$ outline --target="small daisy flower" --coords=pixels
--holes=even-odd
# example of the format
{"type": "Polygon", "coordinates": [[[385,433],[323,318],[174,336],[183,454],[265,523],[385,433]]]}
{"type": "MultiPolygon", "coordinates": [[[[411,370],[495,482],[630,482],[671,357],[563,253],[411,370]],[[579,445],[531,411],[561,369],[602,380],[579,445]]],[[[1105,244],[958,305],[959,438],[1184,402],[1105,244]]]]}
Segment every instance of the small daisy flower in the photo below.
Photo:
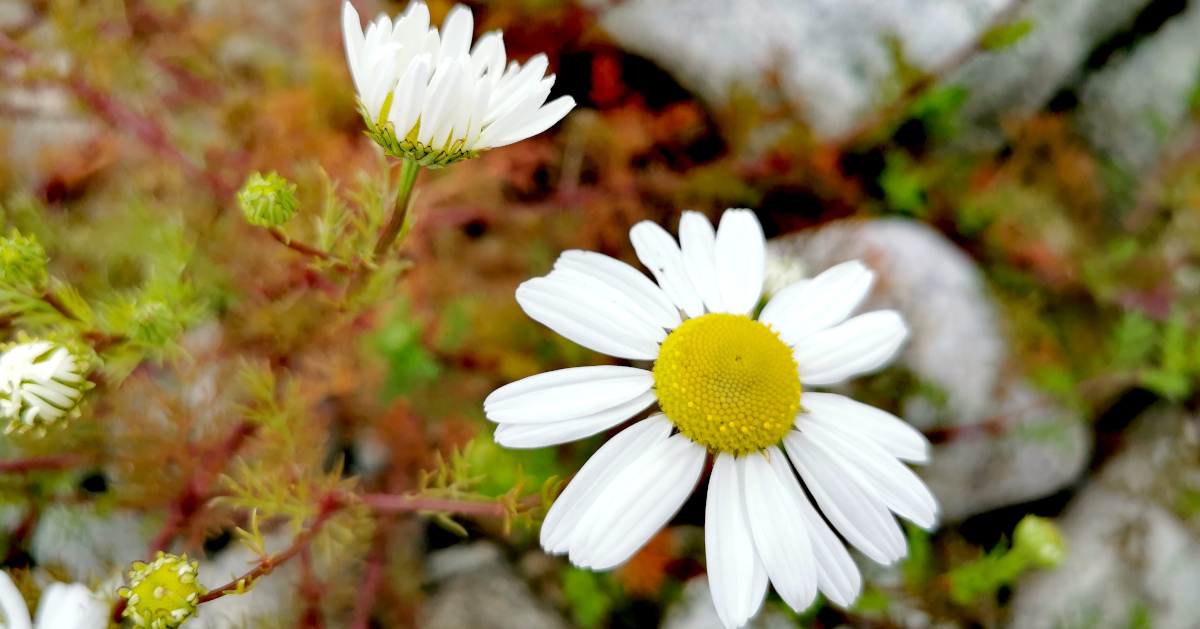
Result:
{"type": "Polygon", "coordinates": [[[32,621],[24,598],[7,573],[0,571],[0,612],[3,616],[0,628],[9,629],[102,629],[108,626],[109,607],[88,588],[80,584],[53,583],[45,589],[38,604],[36,616],[32,621]]]}
{"type": "Polygon", "coordinates": [[[549,64],[544,54],[535,55],[524,66],[507,60],[501,31],[485,33],[472,45],[474,23],[470,9],[458,4],[448,14],[441,33],[430,25],[430,13],[424,1],[410,2],[403,14],[394,21],[382,13],[363,32],[357,12],[348,0],[343,6],[343,31],[346,54],[369,135],[393,157],[409,157],[425,167],[439,167],[475,156],[481,151],[514,143],[542,132],[563,118],[576,104],[568,95],[546,104],[555,76],[544,76],[549,64]]]}
{"type": "Polygon", "coordinates": [[[64,346],[48,341],[33,341],[18,344],[6,350],[0,357],[0,416],[10,421],[4,432],[45,431],[46,427],[56,422],[66,415],[77,413],[84,392],[93,385],[85,379],[87,363],[64,346]]]}
{"type": "Polygon", "coordinates": [[[208,592],[197,580],[197,561],[188,561],[186,554],[180,557],[159,551],[152,563],[134,562],[129,573],[131,582],[129,587],[119,588],[118,594],[129,601],[123,613],[124,617],[132,619],[137,627],[149,629],[174,629],[196,614],[200,597],[208,592]]]}
{"type": "Polygon", "coordinates": [[[621,366],[578,367],[540,374],[501,387],[485,400],[485,414],[496,424],[495,441],[511,448],[545,447],[587,437],[625,422],[657,402],[661,410],[619,432],[592,456],[553,504],[540,530],[542,547],[582,567],[605,571],[626,561],[672,518],[700,481],[710,454],[713,460],[707,495],[705,536],[708,574],[716,608],[726,627],[739,627],[758,612],[770,581],[787,604],[799,612],[811,605],[818,589],[839,606],[852,604],[861,590],[861,577],[847,550],[826,520],[850,543],[876,562],[889,564],[907,555],[906,538],[893,513],[927,529],[936,525],[938,506],[925,484],[900,461],[926,462],[929,444],[919,432],[895,416],[840,395],[807,391],[805,387],[831,385],[887,365],[907,337],[908,329],[898,312],[885,310],[849,317],[873,286],[873,273],[858,261],[838,265],[812,279],[794,282],[773,296],[754,320],[764,284],[765,239],[759,222],[749,210],[727,210],[717,230],[701,213],[685,212],[680,223],[680,243],[658,225],[644,220],[630,230],[633,247],[658,284],[622,261],[594,252],[564,251],[548,276],[527,281],[515,293],[525,313],[576,343],[617,358],[654,362],[652,370],[621,366]]]}

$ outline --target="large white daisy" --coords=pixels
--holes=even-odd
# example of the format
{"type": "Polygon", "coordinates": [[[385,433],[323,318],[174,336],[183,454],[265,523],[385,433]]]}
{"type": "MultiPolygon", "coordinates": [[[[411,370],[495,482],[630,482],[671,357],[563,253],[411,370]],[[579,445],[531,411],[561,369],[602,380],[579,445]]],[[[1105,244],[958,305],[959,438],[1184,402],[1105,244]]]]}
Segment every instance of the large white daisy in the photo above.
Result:
{"type": "Polygon", "coordinates": [[[104,601],[85,586],[78,584],[53,583],[46,588],[39,602],[36,618],[31,619],[23,596],[7,573],[0,570],[0,629],[102,629],[108,626],[110,608],[104,601]]]}
{"type": "Polygon", "coordinates": [[[445,18],[442,32],[430,25],[430,14],[425,2],[414,0],[395,21],[381,13],[363,32],[357,12],[348,0],[343,4],[343,34],[347,59],[370,135],[395,157],[409,157],[430,168],[475,156],[479,151],[504,146],[541,133],[564,117],[576,104],[568,95],[546,103],[555,79],[554,75],[544,76],[549,64],[545,54],[534,55],[524,66],[507,60],[501,31],[486,32],[472,46],[473,20],[470,9],[457,4],[445,18]]]}
{"type": "Polygon", "coordinates": [[[658,225],[644,220],[630,234],[638,257],[657,279],[657,285],[636,269],[611,257],[587,251],[564,251],[549,275],[522,283],[516,300],[531,317],[585,347],[619,358],[655,362],[651,370],[622,366],[577,367],[540,374],[503,386],[488,397],[484,407],[499,444],[514,448],[544,447],[586,437],[624,423],[657,402],[662,411],[629,426],[603,445],[574,477],[547,513],[540,540],[547,553],[566,554],[575,565],[601,571],[625,562],[674,516],[700,480],[709,454],[714,456],[707,497],[705,530],[707,567],[716,609],[728,628],[741,627],[761,606],[769,579],[785,602],[798,612],[811,605],[819,588],[835,604],[850,605],[860,593],[861,577],[847,550],[827,523],[869,558],[886,565],[907,555],[906,539],[893,513],[927,529],[936,525],[938,506],[925,484],[900,461],[926,462],[930,445],[922,434],[895,416],[840,395],[802,390],[808,386],[832,385],[887,364],[905,340],[908,330],[900,314],[889,309],[849,317],[871,289],[874,274],[859,262],[845,263],[780,290],[753,319],[763,288],[765,243],[761,225],[749,210],[727,210],[716,232],[702,213],[684,212],[679,243],[658,225]]]}

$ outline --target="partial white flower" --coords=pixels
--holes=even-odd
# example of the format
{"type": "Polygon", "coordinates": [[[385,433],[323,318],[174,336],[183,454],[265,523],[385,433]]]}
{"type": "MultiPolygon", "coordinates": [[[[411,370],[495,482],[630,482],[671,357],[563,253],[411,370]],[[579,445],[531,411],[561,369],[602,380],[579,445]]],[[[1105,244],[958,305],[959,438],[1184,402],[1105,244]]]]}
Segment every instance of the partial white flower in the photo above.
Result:
{"type": "Polygon", "coordinates": [[[900,313],[888,310],[850,316],[871,290],[874,274],[858,261],[837,265],[812,279],[795,282],[775,294],[754,320],[764,285],[765,242],[759,222],[750,210],[727,210],[716,230],[703,214],[684,212],[678,242],[657,224],[642,221],[630,231],[637,256],[657,280],[657,284],[631,266],[599,253],[564,251],[549,275],[523,283],[515,298],[531,317],[585,347],[620,358],[655,361],[652,370],[621,366],[578,367],[539,374],[499,388],[484,401],[498,444],[515,448],[543,447],[583,438],[620,425],[657,402],[662,410],[618,433],[592,456],[554,503],[543,524],[540,542],[549,553],[565,554],[579,566],[603,571],[625,562],[674,516],[701,478],[708,455],[714,457],[707,498],[705,537],[709,579],[716,608],[726,627],[740,627],[759,611],[769,581],[793,610],[807,609],[819,590],[838,605],[851,605],[861,590],[861,575],[826,518],[848,542],[879,563],[889,564],[907,555],[906,539],[893,513],[927,529],[937,525],[938,505],[926,485],[900,461],[926,462],[930,445],[922,434],[895,416],[840,395],[803,391],[804,387],[834,384],[886,366],[909,333],[900,313]]]}
{"type": "Polygon", "coordinates": [[[458,4],[448,14],[441,33],[430,25],[430,12],[423,1],[413,0],[395,22],[382,13],[363,32],[357,12],[348,0],[343,6],[343,33],[347,58],[370,135],[393,157],[408,157],[427,167],[437,167],[475,156],[479,151],[508,145],[543,132],[564,117],[576,104],[568,95],[546,104],[555,76],[544,76],[549,62],[544,54],[535,55],[524,66],[507,60],[501,31],[486,32],[472,46],[473,20],[470,9],[458,4]]]}
{"type": "Polygon", "coordinates": [[[36,616],[32,621],[24,599],[8,574],[0,571],[0,612],[4,617],[0,629],[102,629],[108,626],[109,606],[85,586],[78,584],[53,583],[45,589],[38,604],[36,616]]]}
{"type": "Polygon", "coordinates": [[[41,430],[70,413],[76,412],[85,390],[92,386],[85,378],[86,363],[64,346],[48,341],[33,341],[14,345],[0,356],[0,416],[10,422],[5,432],[23,432],[33,429],[41,430]]]}

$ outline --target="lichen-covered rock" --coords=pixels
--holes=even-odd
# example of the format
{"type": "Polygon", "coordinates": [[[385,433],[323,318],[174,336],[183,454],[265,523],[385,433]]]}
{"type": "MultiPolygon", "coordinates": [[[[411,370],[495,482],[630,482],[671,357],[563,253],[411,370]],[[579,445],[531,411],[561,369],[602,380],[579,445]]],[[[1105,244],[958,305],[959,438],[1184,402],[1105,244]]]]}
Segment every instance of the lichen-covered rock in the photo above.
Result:
{"type": "Polygon", "coordinates": [[[975,55],[949,78],[949,83],[966,89],[968,97],[960,113],[970,132],[963,135],[960,142],[991,147],[1002,139],[1001,126],[1005,119],[1029,116],[1044,108],[1063,87],[1079,80],[1091,51],[1129,25],[1150,0],[1029,0],[1014,19],[1029,21],[1033,30],[1012,46],[975,55]]]}
{"type": "Polygon", "coordinates": [[[712,103],[724,103],[733,87],[749,88],[763,98],[769,98],[769,76],[777,75],[784,96],[798,108],[818,135],[829,137],[845,133],[893,87],[896,65],[892,42],[899,43],[907,62],[927,70],[934,67],[977,38],[1006,0],[827,0],[811,2],[779,0],[625,0],[604,11],[599,24],[622,47],[657,62],[687,88],[712,103]]]}
{"type": "Polygon", "coordinates": [[[1200,538],[1195,510],[1186,514],[1187,497],[1200,485],[1200,418],[1165,405],[1148,411],[1130,430],[1127,448],[1105,465],[1098,477],[1072,501],[1058,523],[1068,542],[1068,558],[1056,571],[1032,574],[1015,587],[1010,627],[1024,629],[1056,629],[1060,627],[1087,627],[1091,629],[1122,629],[1145,626],[1160,629],[1195,629],[1200,623],[1200,538]]]}
{"type": "Polygon", "coordinates": [[[1140,43],[1126,58],[1109,64],[1089,79],[1081,92],[1078,116],[1079,126],[1092,145],[1107,157],[1131,172],[1139,172],[1154,166],[1163,150],[1180,137],[1177,131],[1189,124],[1190,99],[1200,78],[1200,6],[1193,3],[1187,10],[1167,21],[1160,30],[1140,43]]]}
{"type": "MultiPolygon", "coordinates": [[[[685,584],[681,597],[666,609],[660,629],[724,629],[724,625],[717,613],[706,576],[701,575],[690,580],[685,584]]],[[[795,626],[783,613],[767,605],[746,625],[746,629],[788,629],[795,626]]]]}
{"type": "Polygon", "coordinates": [[[427,560],[428,577],[439,586],[423,607],[420,626],[427,629],[567,629],[567,624],[561,617],[538,600],[525,582],[520,579],[503,559],[497,547],[486,541],[467,545],[460,545],[434,553],[427,560]]]}
{"type": "Polygon", "coordinates": [[[939,499],[945,521],[956,521],[995,508],[1042,498],[1074,482],[1085,468],[1091,449],[1091,433],[1079,417],[1033,389],[1012,363],[1000,318],[986,288],[985,280],[973,261],[940,233],[924,224],[902,219],[879,219],[866,221],[843,221],[773,240],[768,246],[768,265],[800,262],[810,276],[845,260],[861,259],[878,273],[876,286],[863,309],[895,308],[901,311],[912,329],[910,339],[892,369],[912,375],[919,384],[904,392],[901,406],[904,418],[922,430],[938,429],[955,437],[935,447],[931,463],[919,471],[939,499]],[[995,418],[1003,418],[1003,429],[995,430],[995,418]]]}

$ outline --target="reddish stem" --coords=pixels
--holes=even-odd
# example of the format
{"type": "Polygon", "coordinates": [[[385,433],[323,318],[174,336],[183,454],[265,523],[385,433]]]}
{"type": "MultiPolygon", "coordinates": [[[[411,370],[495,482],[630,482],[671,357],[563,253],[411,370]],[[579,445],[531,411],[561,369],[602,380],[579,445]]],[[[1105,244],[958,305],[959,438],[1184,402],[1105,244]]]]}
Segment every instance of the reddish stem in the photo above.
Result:
{"type": "Polygon", "coordinates": [[[319,511],[310,526],[297,535],[290,547],[279,553],[264,558],[254,569],[224,585],[214,589],[199,598],[198,603],[205,603],[227,595],[237,593],[240,585],[252,585],[255,580],[270,573],[277,567],[294,557],[306,548],[311,540],[323,524],[327,521],[345,505],[344,501],[336,495],[331,494],[323,500],[319,511]]]}
{"type": "Polygon", "coordinates": [[[38,470],[56,470],[81,466],[93,461],[90,457],[75,453],[48,455],[8,461],[0,461],[0,473],[21,473],[38,470]]]}
{"type": "MultiPolygon", "coordinates": [[[[432,498],[416,496],[411,494],[365,494],[360,496],[363,503],[377,511],[395,513],[428,511],[433,512],[445,512],[469,515],[503,517],[509,513],[508,507],[497,499],[492,501],[470,500],[459,500],[447,498],[432,498]]],[[[532,506],[541,502],[541,496],[528,496],[520,501],[520,506],[532,506]]]]}
{"type": "Polygon", "coordinates": [[[203,462],[200,470],[194,473],[186,488],[179,497],[151,546],[151,558],[157,550],[166,550],[183,525],[213,497],[212,486],[225,462],[239,450],[247,438],[257,431],[257,425],[243,420],[218,448],[208,454],[207,461],[203,462]]]}
{"type": "Polygon", "coordinates": [[[382,581],[384,564],[387,553],[387,538],[394,519],[394,514],[386,513],[379,520],[373,547],[366,567],[361,588],[355,602],[354,613],[350,629],[368,629],[371,617],[382,581]]]}
{"type": "Polygon", "coordinates": [[[341,266],[348,266],[343,262],[336,259],[330,254],[298,241],[292,239],[278,229],[267,229],[268,233],[276,240],[287,247],[305,255],[328,261],[332,261],[341,266]]]}

